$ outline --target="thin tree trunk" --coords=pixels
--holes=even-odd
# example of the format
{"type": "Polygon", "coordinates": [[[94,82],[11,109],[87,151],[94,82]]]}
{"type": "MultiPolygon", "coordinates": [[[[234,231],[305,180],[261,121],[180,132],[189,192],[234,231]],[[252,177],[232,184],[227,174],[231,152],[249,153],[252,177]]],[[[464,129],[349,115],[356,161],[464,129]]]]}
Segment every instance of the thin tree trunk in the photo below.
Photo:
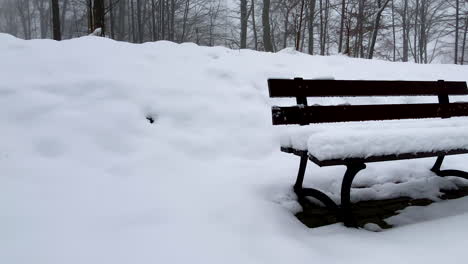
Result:
{"type": "Polygon", "coordinates": [[[338,49],[338,53],[340,53],[342,52],[343,40],[344,29],[344,25],[346,10],[346,1],[344,0],[342,0],[341,5],[342,3],[341,10],[341,16],[340,27],[339,40],[338,49]]]}
{"type": "Polygon", "coordinates": [[[115,39],[115,29],[114,12],[114,5],[113,1],[115,0],[110,0],[109,3],[109,13],[110,31],[110,35],[111,39],[115,39]]]}
{"type": "Polygon", "coordinates": [[[61,12],[61,16],[60,20],[61,22],[61,28],[62,38],[65,32],[66,22],[66,14],[68,10],[68,6],[69,0],[63,0],[63,2],[61,12]]]}
{"type": "Polygon", "coordinates": [[[51,5],[52,3],[52,7],[53,33],[53,39],[59,41],[61,40],[61,36],[60,19],[60,12],[58,0],[52,0],[51,5]]]}
{"type": "Polygon", "coordinates": [[[420,30],[419,49],[419,57],[420,55],[419,61],[422,63],[427,63],[427,53],[425,52],[426,40],[426,0],[421,0],[420,11],[421,9],[420,20],[420,30]]]}
{"type": "Polygon", "coordinates": [[[173,41],[175,40],[175,0],[171,0],[171,10],[170,17],[171,15],[170,22],[170,40],[173,41]]]}
{"type": "Polygon", "coordinates": [[[270,0],[264,0],[263,3],[262,17],[263,35],[263,43],[265,51],[269,52],[273,52],[273,48],[271,35],[270,20],[270,0]]]}
{"type": "Polygon", "coordinates": [[[151,0],[151,16],[152,34],[152,40],[155,41],[157,40],[157,36],[156,21],[156,9],[155,0],[151,0]]]}
{"type": "Polygon", "coordinates": [[[126,7],[126,1],[122,0],[119,0],[118,5],[118,22],[117,39],[120,40],[124,40],[125,34],[125,12],[127,8],[126,7]]]}
{"type": "Polygon", "coordinates": [[[251,0],[251,6],[252,20],[252,24],[254,36],[254,49],[257,50],[258,50],[258,39],[256,26],[255,13],[255,1],[253,0],[251,0]]]}
{"type": "Polygon", "coordinates": [[[190,0],[186,0],[185,5],[183,19],[183,24],[182,31],[181,42],[183,42],[185,41],[185,37],[187,24],[189,9],[190,4],[190,0]]]}
{"type": "Polygon", "coordinates": [[[456,0],[456,16],[455,21],[456,19],[455,32],[455,46],[454,59],[454,63],[457,64],[458,60],[458,51],[459,33],[459,0],[456,0]]]}
{"type": "Polygon", "coordinates": [[[464,60],[466,45],[466,40],[468,28],[468,14],[465,18],[464,32],[463,35],[462,48],[462,52],[460,62],[461,66],[462,65],[464,64],[464,60]]]}
{"type": "Polygon", "coordinates": [[[301,0],[301,7],[299,16],[299,24],[297,32],[296,41],[296,49],[298,52],[300,48],[301,32],[302,28],[303,16],[305,0],[301,0]]]}
{"type": "Polygon", "coordinates": [[[323,5],[323,0],[319,0],[320,22],[320,55],[324,55],[323,38],[324,40],[324,30],[323,5]]]}
{"type": "Polygon", "coordinates": [[[321,55],[326,55],[326,50],[328,54],[328,50],[327,48],[328,40],[328,34],[329,14],[329,8],[330,4],[329,0],[325,0],[325,8],[324,13],[325,11],[324,25],[324,29],[322,42],[323,42],[321,46],[322,50],[321,51],[321,55]]]}
{"type": "Polygon", "coordinates": [[[87,4],[88,20],[88,33],[92,33],[93,31],[94,24],[93,19],[93,4],[92,0],[88,0],[87,4]]]}
{"type": "Polygon", "coordinates": [[[363,39],[363,30],[364,10],[364,0],[359,0],[358,8],[357,27],[357,33],[355,46],[354,51],[354,55],[355,57],[359,57],[362,53],[363,39]]]}
{"type": "Polygon", "coordinates": [[[104,0],[94,0],[93,9],[93,22],[94,22],[92,31],[94,32],[96,29],[100,28],[101,30],[101,36],[105,36],[105,15],[104,0]]]}
{"type": "Polygon", "coordinates": [[[136,6],[137,12],[136,17],[137,15],[137,20],[138,38],[138,43],[142,43],[143,41],[143,30],[142,19],[141,2],[140,0],[136,0],[136,6]]]}
{"type": "Polygon", "coordinates": [[[134,4],[133,0],[130,0],[131,10],[131,24],[132,38],[132,42],[136,43],[137,42],[136,39],[137,39],[136,35],[135,20],[134,4]]]}
{"type": "Polygon", "coordinates": [[[416,48],[417,44],[418,28],[418,23],[419,5],[419,0],[416,0],[415,20],[414,25],[414,36],[413,43],[414,53],[413,55],[416,63],[418,63],[418,54],[417,54],[418,49],[416,48]]]}
{"type": "Polygon", "coordinates": [[[160,0],[161,2],[161,16],[160,14],[161,20],[161,29],[162,39],[166,39],[165,28],[165,12],[166,8],[165,7],[166,3],[164,2],[167,0],[160,0]]]}
{"type": "Polygon", "coordinates": [[[392,1],[392,26],[393,44],[393,61],[396,61],[396,37],[395,20],[395,11],[394,0],[390,0],[392,1]]]}
{"type": "Polygon", "coordinates": [[[247,0],[241,0],[240,5],[240,13],[241,17],[240,18],[241,22],[240,39],[240,47],[241,49],[245,49],[247,46],[247,4],[247,0]]]}
{"type": "Polygon", "coordinates": [[[403,55],[402,60],[403,62],[407,62],[408,60],[408,48],[409,34],[408,19],[407,14],[408,4],[408,0],[404,0],[404,6],[402,18],[403,36],[403,55]]]}
{"type": "Polygon", "coordinates": [[[371,43],[369,44],[368,59],[372,59],[373,57],[376,41],[380,24],[381,15],[390,0],[385,0],[384,4],[382,6],[380,0],[378,0],[378,7],[379,9],[376,15],[375,20],[374,27],[372,35],[371,43]]]}
{"type": "Polygon", "coordinates": [[[314,54],[314,28],[315,12],[316,0],[309,0],[309,16],[308,23],[309,21],[308,28],[308,53],[312,55],[314,54]]]}

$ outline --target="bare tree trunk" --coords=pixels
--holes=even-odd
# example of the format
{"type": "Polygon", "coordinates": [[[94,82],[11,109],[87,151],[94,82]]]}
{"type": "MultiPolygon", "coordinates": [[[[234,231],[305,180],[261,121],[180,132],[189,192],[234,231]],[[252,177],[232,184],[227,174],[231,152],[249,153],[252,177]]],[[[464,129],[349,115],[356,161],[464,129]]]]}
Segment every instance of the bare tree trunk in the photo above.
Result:
{"type": "Polygon", "coordinates": [[[125,34],[125,21],[126,13],[125,11],[127,10],[126,5],[126,1],[122,0],[119,0],[118,5],[118,22],[117,39],[120,40],[124,40],[125,34]]]}
{"type": "Polygon", "coordinates": [[[165,14],[166,12],[166,23],[167,39],[170,40],[171,36],[171,31],[170,27],[171,23],[171,14],[169,0],[167,0],[165,7],[166,7],[165,14]]]}
{"type": "Polygon", "coordinates": [[[403,62],[407,62],[408,60],[408,49],[409,33],[408,18],[407,14],[408,10],[408,0],[404,0],[404,7],[402,17],[403,38],[403,55],[402,60],[403,62]]]}
{"type": "Polygon", "coordinates": [[[88,0],[87,3],[87,7],[88,25],[88,33],[92,33],[93,31],[94,24],[93,19],[93,0],[88,0]]]}
{"type": "Polygon", "coordinates": [[[136,43],[137,42],[136,31],[135,25],[134,4],[133,0],[130,0],[130,3],[131,19],[132,42],[136,43]]]}
{"type": "Polygon", "coordinates": [[[419,49],[419,61],[422,63],[427,63],[427,54],[425,51],[426,43],[425,45],[426,39],[426,0],[421,0],[420,11],[421,11],[420,18],[420,28],[419,49]]]}
{"type": "Polygon", "coordinates": [[[324,55],[324,50],[325,50],[323,45],[324,33],[324,23],[323,6],[323,0],[319,0],[320,22],[320,55],[324,55]]]}
{"type": "Polygon", "coordinates": [[[390,0],[385,0],[384,4],[382,6],[380,0],[378,0],[378,6],[379,10],[378,10],[375,18],[374,27],[372,35],[371,43],[369,45],[368,55],[368,59],[372,59],[373,57],[376,41],[380,24],[381,15],[390,0]]]}
{"type": "Polygon", "coordinates": [[[338,53],[340,53],[342,52],[343,40],[344,29],[344,25],[346,10],[346,1],[344,0],[342,0],[341,4],[341,16],[340,27],[339,40],[338,49],[338,53]]]}
{"type": "Polygon", "coordinates": [[[356,28],[357,26],[357,32],[354,50],[354,55],[355,57],[359,57],[362,53],[363,37],[363,30],[364,10],[364,0],[359,0],[358,7],[358,12],[357,23],[356,28]]]}
{"type": "Polygon", "coordinates": [[[58,0],[52,0],[51,3],[52,7],[53,33],[53,39],[59,41],[61,40],[61,36],[60,19],[60,13],[58,0]]]}
{"type": "MultiPolygon", "coordinates": [[[[328,34],[329,14],[329,10],[330,4],[329,0],[325,0],[325,7],[324,14],[325,12],[324,23],[324,29],[322,42],[321,49],[321,55],[328,55],[328,51],[327,44],[329,43],[328,38],[328,34]]],[[[329,45],[328,46],[329,48],[329,45]]]]}
{"type": "Polygon", "coordinates": [[[69,0],[63,0],[63,2],[61,12],[61,19],[60,17],[61,24],[62,38],[65,32],[66,22],[66,14],[68,10],[68,6],[69,0]]]}
{"type": "Polygon", "coordinates": [[[165,28],[165,9],[166,11],[165,4],[166,4],[165,1],[167,0],[160,0],[161,2],[161,15],[160,13],[161,21],[161,30],[162,38],[160,39],[166,39],[165,28]]]}
{"type": "Polygon", "coordinates": [[[299,16],[299,25],[297,30],[296,41],[296,49],[298,52],[300,48],[301,32],[302,28],[303,16],[305,0],[301,0],[301,7],[299,16]]]}
{"type": "Polygon", "coordinates": [[[393,45],[393,61],[396,61],[396,36],[395,19],[395,11],[394,0],[390,0],[392,1],[392,27],[393,45]]]}
{"type": "Polygon", "coordinates": [[[454,64],[457,64],[458,60],[458,51],[459,33],[459,0],[456,0],[456,16],[455,21],[456,19],[455,32],[455,45],[454,60],[454,64]]]}
{"type": "Polygon", "coordinates": [[[314,55],[314,28],[315,12],[316,0],[309,0],[309,6],[308,33],[308,53],[312,55],[313,53],[314,55]]]}
{"type": "Polygon", "coordinates": [[[241,49],[245,49],[247,46],[247,23],[248,19],[247,14],[247,0],[240,0],[240,16],[241,14],[240,20],[241,24],[240,39],[240,47],[241,49]]]}
{"type": "Polygon", "coordinates": [[[252,20],[252,24],[254,36],[254,49],[257,50],[258,50],[258,39],[256,26],[255,13],[255,1],[253,0],[251,0],[251,6],[252,20]]]}
{"type": "MultiPolygon", "coordinates": [[[[156,19],[156,9],[155,0],[151,0],[151,14],[152,36],[152,40],[155,41],[157,40],[157,36],[156,19]]],[[[184,18],[185,20],[185,16],[184,14],[184,18]]],[[[188,0],[187,1],[188,3],[188,0]]]]}
{"type": "Polygon", "coordinates": [[[289,21],[288,19],[290,10],[288,10],[285,17],[284,22],[284,28],[283,45],[283,49],[287,47],[288,31],[288,27],[289,21]]]}
{"type": "Polygon", "coordinates": [[[463,35],[462,48],[462,52],[460,62],[461,66],[462,65],[464,64],[464,60],[466,45],[466,40],[468,28],[468,14],[465,18],[464,32],[463,35]]]}
{"type": "Polygon", "coordinates": [[[137,14],[136,13],[137,18],[138,42],[138,43],[142,43],[143,41],[143,32],[142,17],[141,4],[141,0],[136,0],[136,4],[137,14]]]}
{"type": "Polygon", "coordinates": [[[181,38],[181,42],[183,42],[185,41],[185,37],[188,19],[189,8],[190,4],[190,0],[186,0],[185,4],[183,20],[182,34],[181,38]]]}
{"type": "Polygon", "coordinates": [[[114,5],[113,1],[115,0],[110,0],[109,3],[109,13],[110,35],[111,39],[115,39],[115,29],[114,12],[114,5]]]}
{"type": "Polygon", "coordinates": [[[414,25],[414,33],[413,46],[414,50],[413,55],[416,63],[420,62],[419,61],[418,58],[418,54],[417,54],[418,49],[416,48],[417,44],[418,28],[418,23],[419,5],[419,0],[416,0],[415,18],[414,25]]]}
{"type": "Polygon", "coordinates": [[[173,41],[175,40],[175,0],[171,0],[171,5],[170,22],[170,40],[173,41]]]}
{"type": "Polygon", "coordinates": [[[263,43],[265,51],[269,52],[273,52],[273,48],[271,36],[270,21],[270,0],[264,0],[263,3],[262,19],[263,33],[263,43]]]}
{"type": "Polygon", "coordinates": [[[104,0],[94,0],[93,9],[93,22],[94,22],[93,26],[92,31],[94,31],[99,28],[101,29],[101,36],[105,36],[105,13],[104,0]]]}

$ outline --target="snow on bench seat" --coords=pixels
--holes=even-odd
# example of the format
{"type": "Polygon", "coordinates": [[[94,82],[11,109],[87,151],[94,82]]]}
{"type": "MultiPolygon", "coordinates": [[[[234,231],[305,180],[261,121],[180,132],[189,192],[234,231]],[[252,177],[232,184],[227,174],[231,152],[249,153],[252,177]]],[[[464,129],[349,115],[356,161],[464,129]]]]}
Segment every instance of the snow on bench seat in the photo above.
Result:
{"type": "Polygon", "coordinates": [[[321,161],[325,160],[355,158],[364,158],[396,154],[427,152],[447,151],[461,149],[468,149],[468,118],[437,119],[411,120],[386,121],[321,124],[298,127],[288,127],[281,136],[281,147],[307,151],[312,156],[321,161]]]}

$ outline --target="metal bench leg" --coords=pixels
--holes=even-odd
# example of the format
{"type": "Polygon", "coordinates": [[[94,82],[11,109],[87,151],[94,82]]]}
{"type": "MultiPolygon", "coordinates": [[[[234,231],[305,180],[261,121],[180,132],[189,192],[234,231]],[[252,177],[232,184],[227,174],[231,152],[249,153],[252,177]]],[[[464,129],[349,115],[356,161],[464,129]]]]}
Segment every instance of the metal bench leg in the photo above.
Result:
{"type": "Polygon", "coordinates": [[[327,207],[334,210],[339,209],[335,202],[324,193],[316,189],[310,188],[303,188],[303,182],[307,164],[308,160],[307,154],[303,154],[305,155],[301,155],[300,164],[297,178],[294,186],[294,190],[300,200],[307,196],[315,198],[321,202],[327,207]]]}
{"type": "Polygon", "coordinates": [[[445,156],[446,155],[439,155],[434,165],[431,169],[435,174],[442,177],[451,176],[455,176],[463,178],[468,179],[468,172],[466,172],[458,170],[441,170],[441,166],[444,160],[445,156]]]}
{"type": "Polygon", "coordinates": [[[351,186],[354,179],[358,172],[366,168],[366,164],[362,163],[347,164],[347,169],[343,178],[341,189],[341,206],[343,221],[346,227],[357,227],[357,224],[352,214],[350,196],[351,186]]]}

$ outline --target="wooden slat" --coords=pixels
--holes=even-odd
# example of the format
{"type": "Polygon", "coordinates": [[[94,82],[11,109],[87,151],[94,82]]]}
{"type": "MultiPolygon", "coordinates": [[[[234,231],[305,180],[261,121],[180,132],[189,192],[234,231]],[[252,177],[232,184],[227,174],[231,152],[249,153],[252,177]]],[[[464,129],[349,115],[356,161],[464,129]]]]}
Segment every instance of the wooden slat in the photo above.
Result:
{"type": "Polygon", "coordinates": [[[320,160],[315,157],[311,155],[307,154],[307,151],[301,150],[296,150],[292,148],[281,148],[281,151],[294,154],[300,156],[304,155],[308,155],[309,159],[313,162],[322,167],[326,166],[345,165],[358,162],[359,163],[367,163],[387,161],[402,160],[421,158],[435,157],[442,155],[449,155],[468,154],[468,149],[460,149],[445,151],[430,152],[408,153],[387,155],[379,156],[372,156],[365,158],[360,159],[354,158],[344,159],[340,159],[320,160]]]}
{"type": "Polygon", "coordinates": [[[357,121],[386,120],[407,119],[436,118],[463,116],[468,116],[468,103],[452,103],[450,104],[404,104],[382,105],[349,105],[327,106],[306,106],[302,107],[298,106],[288,107],[272,107],[272,113],[273,125],[301,124],[322,123],[357,121]]]}
{"type": "MultiPolygon", "coordinates": [[[[270,97],[337,97],[374,96],[420,96],[439,95],[441,92],[440,82],[434,81],[382,81],[360,80],[304,80],[282,79],[269,79],[268,82],[270,97]]],[[[466,82],[443,82],[445,93],[451,95],[468,95],[468,90],[466,82]]]]}

